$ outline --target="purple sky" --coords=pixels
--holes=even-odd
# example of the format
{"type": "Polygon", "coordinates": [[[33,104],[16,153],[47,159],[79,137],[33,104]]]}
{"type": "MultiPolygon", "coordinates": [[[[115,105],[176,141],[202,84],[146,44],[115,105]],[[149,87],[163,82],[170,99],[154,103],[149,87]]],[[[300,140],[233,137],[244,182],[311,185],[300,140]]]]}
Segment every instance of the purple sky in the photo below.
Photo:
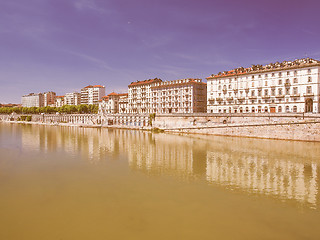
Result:
{"type": "Polygon", "coordinates": [[[319,14],[320,0],[270,0],[266,1],[228,0],[30,0],[0,0],[0,103],[20,103],[22,95],[35,92],[55,91],[59,95],[78,90],[89,84],[100,84],[106,86],[106,94],[112,91],[125,92],[129,82],[157,77],[166,80],[194,77],[203,79],[211,74],[241,66],[246,67],[252,64],[266,64],[272,62],[307,57],[320,59],[320,18],[319,14]]]}

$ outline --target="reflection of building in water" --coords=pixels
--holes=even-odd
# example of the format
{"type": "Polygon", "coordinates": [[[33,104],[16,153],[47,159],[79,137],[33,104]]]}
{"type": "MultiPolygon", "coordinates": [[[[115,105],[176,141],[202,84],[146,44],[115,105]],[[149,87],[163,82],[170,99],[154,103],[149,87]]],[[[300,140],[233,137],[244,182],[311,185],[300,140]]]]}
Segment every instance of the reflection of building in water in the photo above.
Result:
{"type": "Polygon", "coordinates": [[[260,193],[267,194],[276,195],[283,199],[293,199],[309,203],[315,205],[317,204],[318,186],[319,177],[318,176],[319,168],[316,163],[306,164],[286,160],[274,159],[270,159],[256,155],[241,154],[237,155],[231,152],[208,152],[207,165],[207,180],[214,183],[220,184],[260,193]]]}
{"type": "MultiPolygon", "coordinates": [[[[147,134],[136,132],[137,134],[136,139],[137,143],[130,147],[128,154],[130,168],[144,170],[150,173],[156,174],[163,173],[168,174],[173,173],[180,176],[189,176],[201,172],[201,166],[195,164],[194,157],[198,152],[194,150],[193,143],[195,139],[176,136],[161,134],[147,134]]],[[[197,159],[199,163],[205,162],[206,157],[204,156],[202,162],[201,159],[197,159]]],[[[205,174],[205,166],[203,166],[202,174],[205,174]]]]}

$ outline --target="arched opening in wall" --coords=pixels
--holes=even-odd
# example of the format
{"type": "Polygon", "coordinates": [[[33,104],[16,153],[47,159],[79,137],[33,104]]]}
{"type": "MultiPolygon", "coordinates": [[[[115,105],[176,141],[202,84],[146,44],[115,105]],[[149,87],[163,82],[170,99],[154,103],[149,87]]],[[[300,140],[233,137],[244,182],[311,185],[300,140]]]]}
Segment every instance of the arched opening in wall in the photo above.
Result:
{"type": "Polygon", "coordinates": [[[265,106],[264,112],[268,112],[268,108],[269,107],[265,106]]]}
{"type": "MultiPolygon", "coordinates": [[[[211,113],[213,113],[213,110],[211,110],[211,113]]],[[[219,108],[219,113],[221,111],[219,108]]]]}
{"type": "MultiPolygon", "coordinates": [[[[219,109],[218,112],[221,113],[221,109],[219,109]]],[[[213,110],[212,111],[213,113],[213,110]]]]}
{"type": "Polygon", "coordinates": [[[246,111],[248,114],[249,110],[249,107],[246,107],[246,111]]]}
{"type": "Polygon", "coordinates": [[[293,106],[293,112],[297,112],[297,106],[293,106]]]}
{"type": "Polygon", "coordinates": [[[224,109],[223,112],[226,113],[226,109],[224,109]]]}
{"type": "Polygon", "coordinates": [[[243,108],[241,106],[239,110],[240,110],[240,114],[241,113],[243,112],[243,108]]]}
{"type": "Polygon", "coordinates": [[[307,98],[309,99],[306,99],[305,104],[305,112],[307,113],[308,112],[312,112],[313,110],[313,100],[311,98],[307,98]]]}
{"type": "Polygon", "coordinates": [[[231,107],[229,107],[229,113],[232,113],[231,107]]]}
{"type": "Polygon", "coordinates": [[[289,106],[286,106],[285,110],[286,112],[290,112],[289,106]]]}
{"type": "Polygon", "coordinates": [[[255,111],[255,108],[253,106],[252,108],[252,113],[256,112],[255,111]]]}
{"type": "Polygon", "coordinates": [[[169,113],[172,113],[172,109],[170,107],[168,110],[169,113]]]}
{"type": "Polygon", "coordinates": [[[278,112],[282,112],[282,107],[280,105],[278,108],[278,112]]]}
{"type": "Polygon", "coordinates": [[[258,106],[258,113],[261,113],[261,108],[262,110],[261,106],[258,106]]]}

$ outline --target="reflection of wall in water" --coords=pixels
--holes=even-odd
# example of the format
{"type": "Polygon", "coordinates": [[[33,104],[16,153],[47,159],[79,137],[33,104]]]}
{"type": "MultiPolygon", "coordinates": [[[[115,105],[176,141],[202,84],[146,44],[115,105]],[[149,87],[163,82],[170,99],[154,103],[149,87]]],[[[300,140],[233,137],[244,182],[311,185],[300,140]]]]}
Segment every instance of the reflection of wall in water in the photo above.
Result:
{"type": "Polygon", "coordinates": [[[218,152],[208,152],[207,159],[207,180],[214,183],[236,187],[245,190],[278,196],[283,199],[294,199],[316,205],[318,201],[319,166],[315,163],[307,164],[285,160],[264,158],[259,155],[237,154],[230,152],[218,152]]]}

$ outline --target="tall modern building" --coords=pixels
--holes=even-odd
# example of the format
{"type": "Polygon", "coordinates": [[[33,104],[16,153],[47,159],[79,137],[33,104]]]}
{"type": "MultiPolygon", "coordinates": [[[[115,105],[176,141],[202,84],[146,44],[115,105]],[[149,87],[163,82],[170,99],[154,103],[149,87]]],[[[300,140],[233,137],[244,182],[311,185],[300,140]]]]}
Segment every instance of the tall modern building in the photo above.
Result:
{"type": "Polygon", "coordinates": [[[30,93],[30,94],[22,96],[21,101],[22,107],[43,107],[44,105],[44,97],[42,93],[34,94],[36,93],[30,93]]]}
{"type": "Polygon", "coordinates": [[[320,61],[308,58],[290,61],[271,63],[265,66],[259,65],[253,65],[249,68],[237,68],[229,71],[221,72],[215,75],[214,74],[207,78],[207,112],[212,113],[237,113],[250,112],[254,113],[267,112],[308,112],[319,113],[320,81],[320,61]]]}
{"type": "Polygon", "coordinates": [[[99,104],[99,100],[104,96],[105,96],[105,87],[100,85],[93,85],[95,86],[90,85],[88,86],[87,86],[82,89],[81,90],[81,104],[99,104]]]}
{"type": "Polygon", "coordinates": [[[55,102],[56,93],[51,91],[49,92],[45,92],[43,95],[44,100],[43,103],[44,101],[44,106],[52,106],[56,103],[55,102]]]}
{"type": "Polygon", "coordinates": [[[81,103],[81,94],[77,92],[72,92],[74,93],[66,93],[64,97],[64,101],[65,105],[80,105],[81,103]]]}

